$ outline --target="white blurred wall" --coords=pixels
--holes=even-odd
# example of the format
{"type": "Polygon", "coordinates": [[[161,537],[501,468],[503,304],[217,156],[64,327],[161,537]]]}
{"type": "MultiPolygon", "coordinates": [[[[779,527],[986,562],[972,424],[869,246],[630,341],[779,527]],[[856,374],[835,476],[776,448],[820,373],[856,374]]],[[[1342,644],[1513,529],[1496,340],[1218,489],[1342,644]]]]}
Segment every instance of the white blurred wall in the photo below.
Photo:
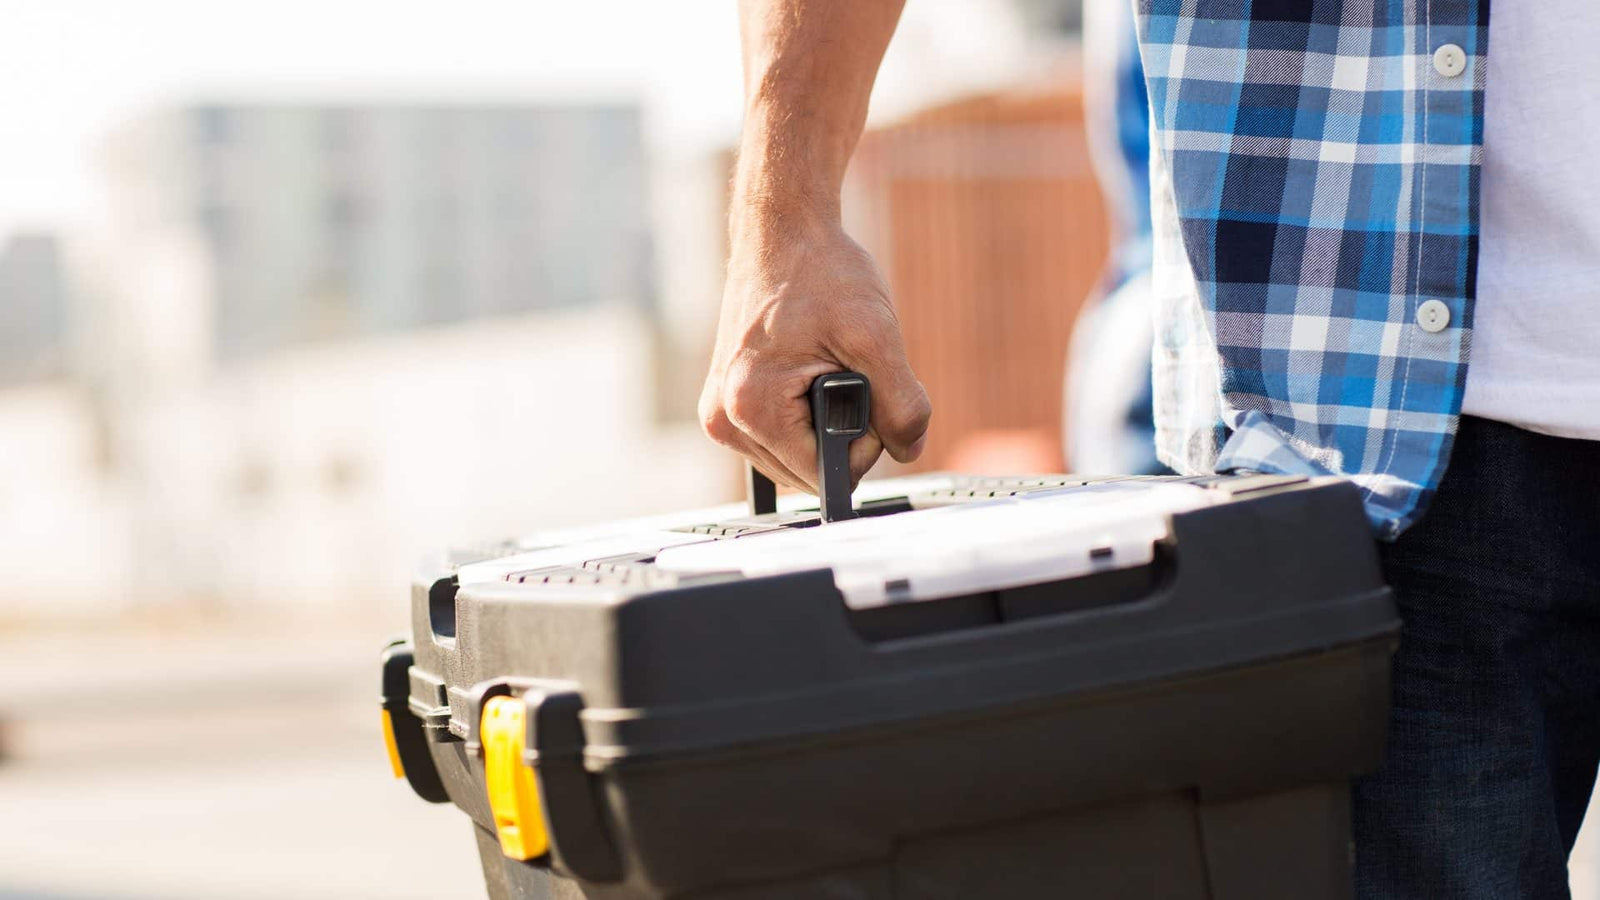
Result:
{"type": "Polygon", "coordinates": [[[128,595],[126,579],[131,555],[125,490],[99,478],[99,439],[86,396],[76,388],[56,385],[0,391],[0,581],[6,585],[7,600],[0,602],[0,619],[46,618],[123,605],[128,595]]]}
{"type": "Polygon", "coordinates": [[[191,607],[228,612],[401,621],[406,580],[416,559],[448,544],[510,536],[533,528],[726,500],[736,483],[734,463],[706,442],[692,424],[658,427],[651,403],[651,329],[636,308],[605,306],[492,320],[292,351],[220,368],[207,378],[119,395],[106,409],[115,448],[110,470],[96,463],[94,409],[70,389],[0,393],[0,569],[12,586],[50,601],[49,612],[7,603],[15,616],[86,615],[144,607],[191,607]]]}

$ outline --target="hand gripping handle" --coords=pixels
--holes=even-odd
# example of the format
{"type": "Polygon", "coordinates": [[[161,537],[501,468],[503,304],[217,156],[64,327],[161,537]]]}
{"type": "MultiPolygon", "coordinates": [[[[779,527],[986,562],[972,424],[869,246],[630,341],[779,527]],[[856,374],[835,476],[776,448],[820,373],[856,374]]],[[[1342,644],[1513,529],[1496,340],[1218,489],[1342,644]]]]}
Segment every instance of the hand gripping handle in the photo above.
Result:
{"type": "MultiPolygon", "coordinates": [[[[808,392],[817,451],[817,469],[822,521],[830,522],[856,517],[852,504],[848,448],[851,441],[864,435],[868,430],[871,401],[870,385],[866,377],[856,372],[837,372],[816,377],[808,392]]],[[[751,466],[748,470],[748,495],[752,514],[776,512],[776,491],[772,481],[751,466]]]]}

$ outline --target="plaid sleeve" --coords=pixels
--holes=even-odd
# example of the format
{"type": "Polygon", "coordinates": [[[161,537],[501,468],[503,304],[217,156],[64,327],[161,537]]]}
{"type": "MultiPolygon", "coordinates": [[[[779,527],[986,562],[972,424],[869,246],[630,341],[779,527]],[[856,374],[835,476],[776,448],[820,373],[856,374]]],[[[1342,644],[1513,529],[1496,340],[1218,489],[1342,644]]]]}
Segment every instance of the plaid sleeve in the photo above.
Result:
{"type": "Polygon", "coordinates": [[[1156,255],[1158,283],[1167,285],[1155,351],[1157,431],[1162,459],[1181,471],[1245,469],[1346,474],[1365,486],[1369,516],[1382,536],[1393,538],[1420,513],[1443,472],[1459,411],[1470,341],[1477,245],[1478,177],[1482,146],[1487,0],[1138,0],[1139,27],[1152,115],[1156,255]],[[1431,299],[1446,304],[1449,323],[1433,331],[1417,324],[1417,306],[1431,299]],[[1463,51],[1466,67],[1453,74],[1433,60],[1449,44],[1463,51]]]}

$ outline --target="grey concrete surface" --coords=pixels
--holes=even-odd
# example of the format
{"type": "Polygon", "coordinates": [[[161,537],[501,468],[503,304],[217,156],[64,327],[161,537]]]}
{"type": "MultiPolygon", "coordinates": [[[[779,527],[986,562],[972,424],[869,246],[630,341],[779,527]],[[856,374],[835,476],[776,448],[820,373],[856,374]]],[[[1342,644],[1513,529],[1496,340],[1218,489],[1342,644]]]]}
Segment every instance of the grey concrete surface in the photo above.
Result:
{"type": "Polygon", "coordinates": [[[423,803],[392,777],[382,744],[377,707],[378,637],[242,641],[232,638],[0,641],[0,684],[9,685],[0,712],[6,719],[11,758],[0,763],[0,900],[186,900],[190,898],[481,898],[483,887],[470,827],[454,808],[423,803]]]}

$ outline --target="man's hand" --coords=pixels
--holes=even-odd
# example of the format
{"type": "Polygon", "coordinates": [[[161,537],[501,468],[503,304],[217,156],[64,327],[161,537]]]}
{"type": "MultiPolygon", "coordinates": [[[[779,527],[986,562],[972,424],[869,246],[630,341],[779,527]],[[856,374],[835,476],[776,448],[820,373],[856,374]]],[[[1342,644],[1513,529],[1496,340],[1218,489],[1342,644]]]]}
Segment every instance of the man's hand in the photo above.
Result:
{"type": "Polygon", "coordinates": [[[814,377],[831,372],[854,369],[867,377],[872,385],[871,431],[850,445],[852,484],[870,468],[885,448],[896,461],[908,462],[920,455],[931,411],[928,397],[906,362],[899,323],[881,275],[867,253],[832,222],[813,222],[786,228],[757,227],[758,234],[738,236],[730,263],[715,353],[699,406],[704,429],[715,441],[740,452],[775,480],[816,492],[816,446],[806,394],[814,377]]]}
{"type": "Polygon", "coordinates": [[[928,397],[908,365],[897,318],[884,281],[868,254],[842,231],[838,195],[845,167],[863,128],[871,85],[904,0],[743,0],[741,14],[747,108],[730,217],[730,258],[715,351],[698,410],[709,437],[743,454],[773,479],[804,490],[816,491],[816,449],[807,396],[811,381],[820,374],[849,369],[863,373],[872,383],[871,431],[850,446],[852,482],[860,479],[884,450],[903,463],[920,455],[931,411],[928,397]]]}

